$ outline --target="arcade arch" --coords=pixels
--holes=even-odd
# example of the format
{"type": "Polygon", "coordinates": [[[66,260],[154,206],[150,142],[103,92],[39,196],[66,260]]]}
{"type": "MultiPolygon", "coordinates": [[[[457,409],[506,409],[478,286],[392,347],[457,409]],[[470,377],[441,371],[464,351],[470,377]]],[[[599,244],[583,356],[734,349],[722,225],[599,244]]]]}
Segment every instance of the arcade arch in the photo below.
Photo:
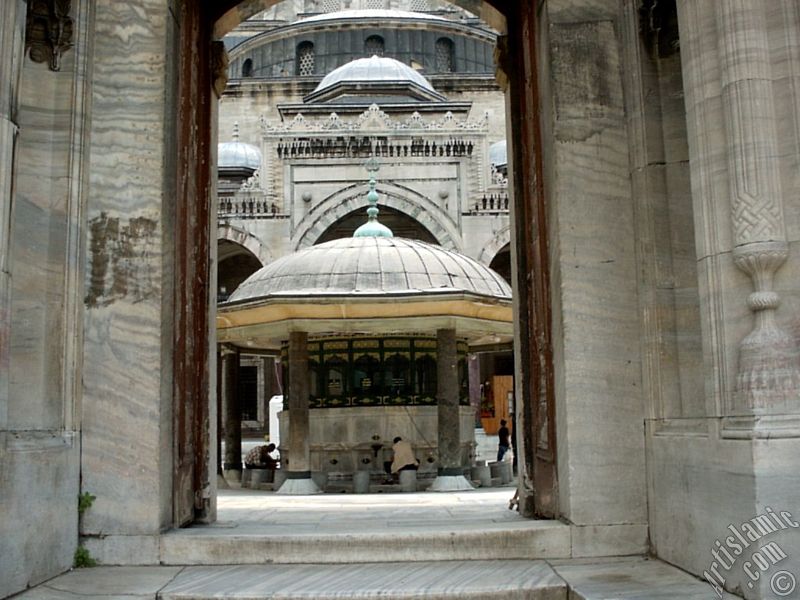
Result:
{"type": "MultiPolygon", "coordinates": [[[[379,208],[386,207],[417,221],[428,231],[438,244],[449,250],[460,252],[462,246],[459,233],[448,213],[431,200],[406,187],[387,181],[379,181],[377,191],[381,198],[379,208]]],[[[368,186],[363,183],[351,185],[331,195],[312,208],[296,227],[293,246],[296,250],[318,243],[319,237],[333,225],[353,213],[360,211],[363,215],[368,205],[366,198],[368,186]]]]}
{"type": "MultiPolygon", "coordinates": [[[[390,207],[382,207],[380,211],[380,222],[391,230],[395,237],[418,240],[433,244],[440,245],[438,240],[420,222],[404,213],[390,207]]],[[[326,229],[314,243],[314,245],[345,237],[352,237],[354,231],[364,223],[364,210],[356,209],[338,220],[326,229]]]]}

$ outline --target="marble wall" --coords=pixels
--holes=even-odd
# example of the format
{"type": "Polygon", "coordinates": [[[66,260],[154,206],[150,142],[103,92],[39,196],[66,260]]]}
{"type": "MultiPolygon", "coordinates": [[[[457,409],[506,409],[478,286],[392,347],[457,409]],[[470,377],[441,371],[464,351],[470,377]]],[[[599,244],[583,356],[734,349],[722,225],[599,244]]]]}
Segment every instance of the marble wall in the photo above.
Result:
{"type": "Polygon", "coordinates": [[[69,16],[74,26],[71,48],[62,54],[55,71],[50,61],[38,62],[23,54],[26,7],[25,2],[5,2],[0,9],[0,90],[0,197],[2,201],[0,249],[0,425],[0,596],[5,596],[49,578],[71,566],[77,543],[77,505],[80,443],[76,413],[80,405],[81,299],[82,217],[85,198],[87,55],[90,10],[84,5],[74,8],[69,16]]]}
{"type": "Polygon", "coordinates": [[[154,564],[157,560],[159,532],[172,523],[172,445],[173,245],[174,181],[175,131],[176,109],[174,103],[176,68],[177,21],[167,0],[140,0],[122,3],[109,0],[98,0],[94,36],[90,181],[87,217],[88,252],[86,270],[82,471],[82,489],[98,497],[83,519],[81,534],[95,557],[107,564],[154,564]]]}
{"type": "Polygon", "coordinates": [[[546,56],[540,56],[544,92],[549,94],[552,113],[546,114],[543,128],[546,195],[548,199],[555,372],[559,502],[564,518],[589,531],[596,540],[615,538],[605,550],[624,543],[638,548],[646,547],[647,531],[644,438],[641,391],[641,367],[637,313],[634,201],[630,181],[630,159],[622,76],[621,18],[617,2],[549,1],[542,30],[546,32],[546,56]]]}
{"type": "MultiPolygon", "coordinates": [[[[790,0],[764,4],[724,0],[705,3],[678,1],[680,47],[697,269],[699,321],[702,338],[702,370],[676,368],[682,399],[677,403],[646,380],[649,499],[652,546],[657,555],[699,575],[716,559],[709,553],[716,540],[725,538],[728,526],[744,523],[771,508],[800,513],[797,471],[800,442],[800,387],[798,378],[797,289],[798,173],[800,146],[798,7],[790,0]]],[[[742,569],[747,556],[741,557],[730,571],[724,571],[726,589],[738,591],[747,598],[770,598],[769,576],[753,582],[742,569]]],[[[789,556],[785,566],[797,565],[799,535],[789,531],[760,542],[776,541],[789,556]]],[[[677,318],[674,329],[694,357],[696,342],[680,336],[688,334],[677,318]]],[[[661,70],[654,74],[662,91],[672,75],[661,70]]],[[[653,362],[657,347],[643,348],[644,358],[653,362]]],[[[663,147],[676,149],[674,141],[664,136],[663,147]]],[[[663,369],[654,372],[664,379],[670,371],[663,369]]]]}

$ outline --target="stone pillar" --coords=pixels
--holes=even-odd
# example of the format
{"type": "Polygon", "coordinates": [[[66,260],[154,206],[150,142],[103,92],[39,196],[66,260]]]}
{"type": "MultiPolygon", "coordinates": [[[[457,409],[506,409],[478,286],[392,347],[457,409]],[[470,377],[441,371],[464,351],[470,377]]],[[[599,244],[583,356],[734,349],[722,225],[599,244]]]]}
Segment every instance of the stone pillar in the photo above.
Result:
{"type": "Polygon", "coordinates": [[[466,489],[472,489],[472,486],[464,476],[461,458],[461,432],[459,414],[459,390],[456,333],[455,329],[439,329],[437,333],[437,369],[438,445],[439,467],[437,478],[429,489],[433,491],[450,491],[466,489]]]}
{"type": "Polygon", "coordinates": [[[12,181],[14,170],[14,152],[18,126],[16,122],[20,76],[22,70],[23,44],[25,29],[26,3],[21,0],[14,0],[3,4],[0,14],[0,64],[4,73],[2,84],[0,88],[0,345],[0,419],[0,432],[5,428],[7,418],[10,324],[10,280],[9,257],[12,208],[12,181]]]}
{"type": "Polygon", "coordinates": [[[288,370],[289,374],[288,389],[289,430],[288,451],[288,456],[282,457],[283,462],[287,469],[287,479],[276,493],[285,494],[300,494],[321,493],[311,478],[309,444],[309,407],[308,336],[306,332],[291,332],[289,340],[288,370]]]}
{"type": "Polygon", "coordinates": [[[722,104],[728,144],[728,161],[731,201],[731,214],[734,239],[733,255],[735,264],[751,278],[755,290],[747,299],[747,306],[755,314],[753,330],[741,341],[733,411],[735,415],[761,416],[795,413],[800,405],[800,367],[795,340],[775,322],[775,312],[781,300],[772,287],[775,274],[788,258],[789,248],[787,241],[779,167],[779,151],[766,12],[763,4],[736,0],[721,0],[717,16],[722,86],[722,104]]]}
{"type": "Polygon", "coordinates": [[[227,479],[239,480],[241,476],[242,464],[241,439],[241,412],[238,385],[238,380],[240,364],[240,355],[237,349],[223,348],[222,353],[222,369],[223,417],[224,439],[225,444],[223,468],[227,479]]]}

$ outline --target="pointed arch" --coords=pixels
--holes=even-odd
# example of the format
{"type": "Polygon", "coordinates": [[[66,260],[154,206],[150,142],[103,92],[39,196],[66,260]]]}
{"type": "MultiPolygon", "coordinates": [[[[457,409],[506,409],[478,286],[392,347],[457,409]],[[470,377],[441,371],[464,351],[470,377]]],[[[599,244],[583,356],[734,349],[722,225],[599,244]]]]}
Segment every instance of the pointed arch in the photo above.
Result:
{"type": "MultiPolygon", "coordinates": [[[[462,247],[461,239],[457,227],[448,213],[430,199],[406,187],[387,181],[380,181],[377,190],[380,196],[379,205],[388,206],[415,219],[436,238],[437,242],[444,248],[460,252],[462,247]]],[[[349,185],[329,196],[313,207],[305,217],[297,224],[292,241],[295,250],[313,245],[316,241],[331,225],[359,208],[367,209],[368,204],[366,197],[368,186],[364,183],[349,185]]]]}
{"type": "Polygon", "coordinates": [[[274,257],[268,248],[262,244],[257,237],[247,231],[229,224],[219,224],[217,232],[217,240],[227,240],[243,247],[255,256],[263,266],[272,261],[274,257]]]}
{"type": "Polygon", "coordinates": [[[505,246],[510,244],[511,238],[510,224],[497,231],[490,241],[482,249],[477,259],[481,263],[489,267],[496,256],[505,246]]]}

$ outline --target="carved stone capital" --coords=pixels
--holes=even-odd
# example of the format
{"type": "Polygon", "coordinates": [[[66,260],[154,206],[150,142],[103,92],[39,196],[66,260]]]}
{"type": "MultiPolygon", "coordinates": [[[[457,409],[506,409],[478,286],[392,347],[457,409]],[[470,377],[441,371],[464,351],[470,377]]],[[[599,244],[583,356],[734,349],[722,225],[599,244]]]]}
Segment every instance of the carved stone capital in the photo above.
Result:
{"type": "Polygon", "coordinates": [[[60,70],[61,55],[72,47],[73,29],[73,20],[69,15],[71,8],[71,0],[28,0],[28,5],[26,21],[25,47],[31,60],[38,63],[47,62],[51,70],[56,71],[60,70]]]}

